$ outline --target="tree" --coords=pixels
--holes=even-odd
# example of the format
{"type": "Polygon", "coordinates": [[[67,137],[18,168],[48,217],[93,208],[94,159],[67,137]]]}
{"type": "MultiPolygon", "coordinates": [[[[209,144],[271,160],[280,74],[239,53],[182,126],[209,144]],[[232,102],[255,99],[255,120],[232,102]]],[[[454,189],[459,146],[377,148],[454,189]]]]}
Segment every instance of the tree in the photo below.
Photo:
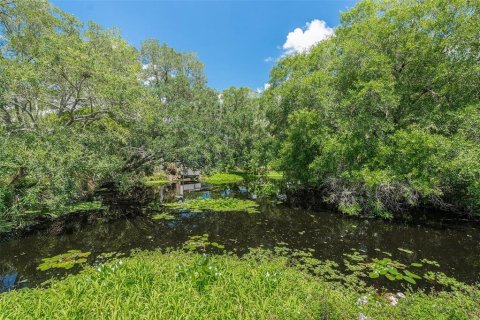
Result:
{"type": "Polygon", "coordinates": [[[324,198],[345,212],[357,214],[361,211],[386,216],[412,206],[431,205],[452,210],[474,212],[478,207],[480,193],[475,191],[480,172],[476,155],[480,153],[475,139],[478,128],[465,131],[467,114],[473,119],[477,118],[480,95],[479,50],[480,4],[466,0],[444,1],[432,1],[364,0],[342,15],[342,22],[332,38],[319,44],[308,53],[285,57],[272,71],[270,82],[272,86],[265,94],[264,101],[272,132],[280,142],[276,148],[282,167],[290,177],[322,189],[324,198]],[[304,146],[303,151],[298,149],[298,143],[304,146]]]}

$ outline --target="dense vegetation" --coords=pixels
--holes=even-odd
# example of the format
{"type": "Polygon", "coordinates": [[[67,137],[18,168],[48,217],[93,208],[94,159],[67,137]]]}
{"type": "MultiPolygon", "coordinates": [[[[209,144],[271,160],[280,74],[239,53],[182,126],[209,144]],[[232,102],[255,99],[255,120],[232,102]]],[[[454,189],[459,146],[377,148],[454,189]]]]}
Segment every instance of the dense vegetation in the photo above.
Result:
{"type": "Polygon", "coordinates": [[[288,259],[267,255],[257,252],[241,259],[233,256],[206,256],[176,252],[165,254],[155,252],[138,254],[134,257],[88,268],[79,275],[69,277],[62,281],[52,281],[47,288],[28,289],[0,295],[0,319],[102,319],[106,318],[127,319],[331,319],[472,319],[478,316],[480,301],[477,291],[470,287],[432,294],[407,292],[405,298],[392,295],[380,295],[369,289],[361,293],[349,286],[327,281],[321,277],[307,273],[289,265],[288,259]]]}
{"type": "Polygon", "coordinates": [[[439,0],[418,1],[414,0],[368,0],[359,2],[353,9],[341,15],[341,25],[336,29],[334,37],[319,44],[308,53],[288,57],[279,62],[271,72],[271,89],[266,91],[263,98],[272,132],[277,138],[276,151],[279,156],[278,166],[290,178],[318,189],[325,201],[347,214],[365,213],[386,217],[408,208],[426,206],[472,214],[479,213],[480,205],[480,2],[464,0],[443,1],[439,0]]]}
{"type": "Polygon", "coordinates": [[[274,168],[282,171],[291,188],[314,188],[325,202],[350,215],[367,214],[388,217],[405,209],[428,206],[473,215],[480,210],[480,4],[475,1],[363,0],[343,15],[334,37],[320,43],[309,52],[283,57],[271,71],[270,88],[260,95],[245,88],[231,88],[219,93],[207,86],[202,64],[192,53],[180,53],[155,39],[145,40],[139,50],[126,43],[115,30],[106,30],[93,23],[84,24],[45,1],[18,0],[0,2],[0,228],[14,228],[43,216],[54,215],[72,203],[92,198],[100,188],[107,187],[127,193],[133,185],[143,184],[145,176],[173,167],[199,169],[207,172],[228,169],[262,172],[274,168]]]}
{"type": "Polygon", "coordinates": [[[126,193],[134,185],[144,181],[143,177],[160,168],[172,167],[176,169],[183,167],[209,169],[231,167],[254,168],[261,158],[255,154],[255,146],[261,139],[265,125],[261,111],[253,92],[244,88],[232,88],[220,93],[207,87],[202,65],[193,54],[178,52],[154,39],[145,40],[139,51],[124,41],[115,30],[105,30],[93,23],[84,24],[44,1],[20,0],[0,2],[0,31],[1,35],[0,78],[0,230],[12,228],[27,224],[39,217],[56,215],[64,210],[70,203],[92,198],[98,189],[106,186],[126,193]]]}
{"type": "MultiPolygon", "coordinates": [[[[370,215],[388,218],[412,208],[429,207],[477,217],[480,211],[480,2],[465,0],[363,0],[343,15],[334,36],[320,43],[307,52],[284,56],[272,69],[268,88],[260,94],[246,88],[232,88],[219,92],[208,87],[202,64],[194,54],[178,52],[155,39],[146,39],[138,50],[126,42],[116,30],[105,29],[92,22],[85,24],[43,0],[0,1],[0,232],[21,227],[46,218],[88,209],[102,210],[105,206],[97,198],[99,190],[113,190],[122,196],[164,183],[184,169],[202,170],[202,181],[219,187],[258,176],[248,189],[257,199],[280,195],[277,185],[265,177],[283,180],[285,189],[308,193],[348,215],[370,215]]],[[[420,276],[411,271],[421,263],[403,264],[386,257],[369,259],[358,252],[342,254],[351,273],[346,275],[327,268],[332,261],[320,262],[304,252],[281,256],[262,250],[255,250],[241,258],[229,254],[211,256],[180,252],[146,252],[86,269],[78,275],[52,281],[46,286],[0,294],[0,319],[168,318],[221,319],[239,318],[258,319],[471,319],[479,316],[480,299],[478,285],[466,285],[442,274],[431,273],[420,276]],[[365,285],[364,278],[383,279],[415,285],[417,280],[432,281],[445,291],[408,291],[400,295],[386,294],[365,285]],[[303,257],[303,265],[291,257],[303,257]],[[347,264],[350,256],[357,264],[347,264]]],[[[163,205],[151,204],[152,219],[174,222],[185,209],[191,212],[213,211],[257,214],[260,207],[255,201],[228,197],[227,192],[221,198],[195,199],[163,205]]],[[[45,259],[38,269],[77,268],[89,260],[90,252],[73,250],[45,259]]],[[[183,249],[192,251],[210,246],[223,253],[224,247],[202,235],[188,239],[183,249]]]]}

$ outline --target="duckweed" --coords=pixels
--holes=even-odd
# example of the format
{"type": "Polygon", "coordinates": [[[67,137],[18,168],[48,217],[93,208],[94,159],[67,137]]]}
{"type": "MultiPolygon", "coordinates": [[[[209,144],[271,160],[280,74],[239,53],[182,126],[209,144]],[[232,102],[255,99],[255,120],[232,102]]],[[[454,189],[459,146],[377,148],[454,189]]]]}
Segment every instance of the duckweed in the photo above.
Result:
{"type": "Polygon", "coordinates": [[[163,206],[174,209],[184,209],[189,210],[193,212],[212,211],[221,212],[237,212],[242,211],[250,213],[258,213],[258,204],[251,200],[245,200],[234,198],[227,197],[223,198],[211,199],[213,198],[202,199],[202,198],[190,200],[183,202],[168,203],[163,206]]]}

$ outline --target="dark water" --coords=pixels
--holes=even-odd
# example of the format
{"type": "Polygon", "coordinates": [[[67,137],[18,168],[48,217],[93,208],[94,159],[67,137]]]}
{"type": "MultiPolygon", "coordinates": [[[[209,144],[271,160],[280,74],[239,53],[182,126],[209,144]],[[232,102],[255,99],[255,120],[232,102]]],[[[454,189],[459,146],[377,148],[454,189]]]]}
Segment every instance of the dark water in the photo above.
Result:
{"type": "MultiPolygon", "coordinates": [[[[355,249],[371,257],[378,257],[378,249],[392,253],[392,258],[406,264],[425,258],[436,261],[441,265],[431,271],[440,271],[467,283],[477,282],[480,277],[480,233],[478,228],[469,224],[457,225],[437,223],[433,225],[391,222],[385,222],[380,220],[350,219],[336,213],[312,211],[288,207],[271,200],[260,200],[260,213],[175,213],[176,219],[168,221],[150,219],[151,210],[143,208],[122,209],[138,211],[132,217],[106,222],[96,219],[83,218],[60,226],[54,224],[48,229],[20,238],[0,242],[0,292],[17,288],[35,286],[53,277],[79,271],[80,266],[68,271],[56,270],[40,271],[36,269],[43,258],[60,254],[72,249],[92,252],[88,263],[97,264],[99,254],[107,252],[120,252],[128,254],[132,249],[179,248],[190,236],[208,234],[211,240],[225,245],[226,250],[242,254],[252,247],[272,248],[280,244],[295,249],[314,249],[314,257],[342,262],[345,253],[355,249]],[[402,252],[397,248],[406,248],[414,253],[402,252]]],[[[156,201],[173,201],[180,198],[211,197],[221,196],[256,197],[246,191],[246,187],[232,186],[210,191],[198,183],[186,183],[153,189],[156,201]]]]}

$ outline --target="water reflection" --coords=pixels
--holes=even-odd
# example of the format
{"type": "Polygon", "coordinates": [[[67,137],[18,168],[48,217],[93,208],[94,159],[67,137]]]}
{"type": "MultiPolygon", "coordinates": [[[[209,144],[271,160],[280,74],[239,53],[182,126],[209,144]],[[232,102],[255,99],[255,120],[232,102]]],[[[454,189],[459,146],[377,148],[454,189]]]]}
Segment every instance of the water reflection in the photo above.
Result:
{"type": "Polygon", "coordinates": [[[11,272],[13,273],[9,273],[2,275],[0,275],[0,292],[6,292],[11,290],[14,289],[16,280],[18,275],[18,273],[16,272],[11,272]]]}
{"type": "MultiPolygon", "coordinates": [[[[66,232],[56,235],[40,232],[23,238],[0,242],[0,291],[8,291],[15,287],[38,284],[55,275],[60,276],[67,272],[60,270],[41,272],[36,269],[42,258],[56,255],[74,249],[93,252],[88,262],[94,263],[98,255],[105,252],[120,252],[128,254],[131,249],[149,249],[173,247],[179,247],[192,235],[209,234],[210,240],[223,244],[227,250],[240,254],[253,247],[273,248],[281,244],[297,249],[314,249],[314,257],[342,262],[346,253],[354,249],[373,257],[378,254],[377,249],[391,253],[395,259],[407,264],[426,258],[440,262],[439,270],[462,281],[473,282],[479,281],[480,269],[480,230],[472,225],[429,226],[400,223],[389,223],[379,220],[363,220],[349,219],[332,212],[314,212],[285,206],[261,200],[258,214],[238,213],[193,213],[185,211],[174,213],[176,219],[167,221],[150,219],[151,212],[145,207],[145,214],[126,219],[107,222],[85,223],[78,227],[65,227],[66,232]],[[414,253],[408,254],[397,249],[406,248],[414,253]]],[[[153,189],[156,202],[185,198],[233,196],[243,198],[251,197],[245,186],[231,186],[209,189],[198,182],[184,182],[165,185],[153,189]]]]}

